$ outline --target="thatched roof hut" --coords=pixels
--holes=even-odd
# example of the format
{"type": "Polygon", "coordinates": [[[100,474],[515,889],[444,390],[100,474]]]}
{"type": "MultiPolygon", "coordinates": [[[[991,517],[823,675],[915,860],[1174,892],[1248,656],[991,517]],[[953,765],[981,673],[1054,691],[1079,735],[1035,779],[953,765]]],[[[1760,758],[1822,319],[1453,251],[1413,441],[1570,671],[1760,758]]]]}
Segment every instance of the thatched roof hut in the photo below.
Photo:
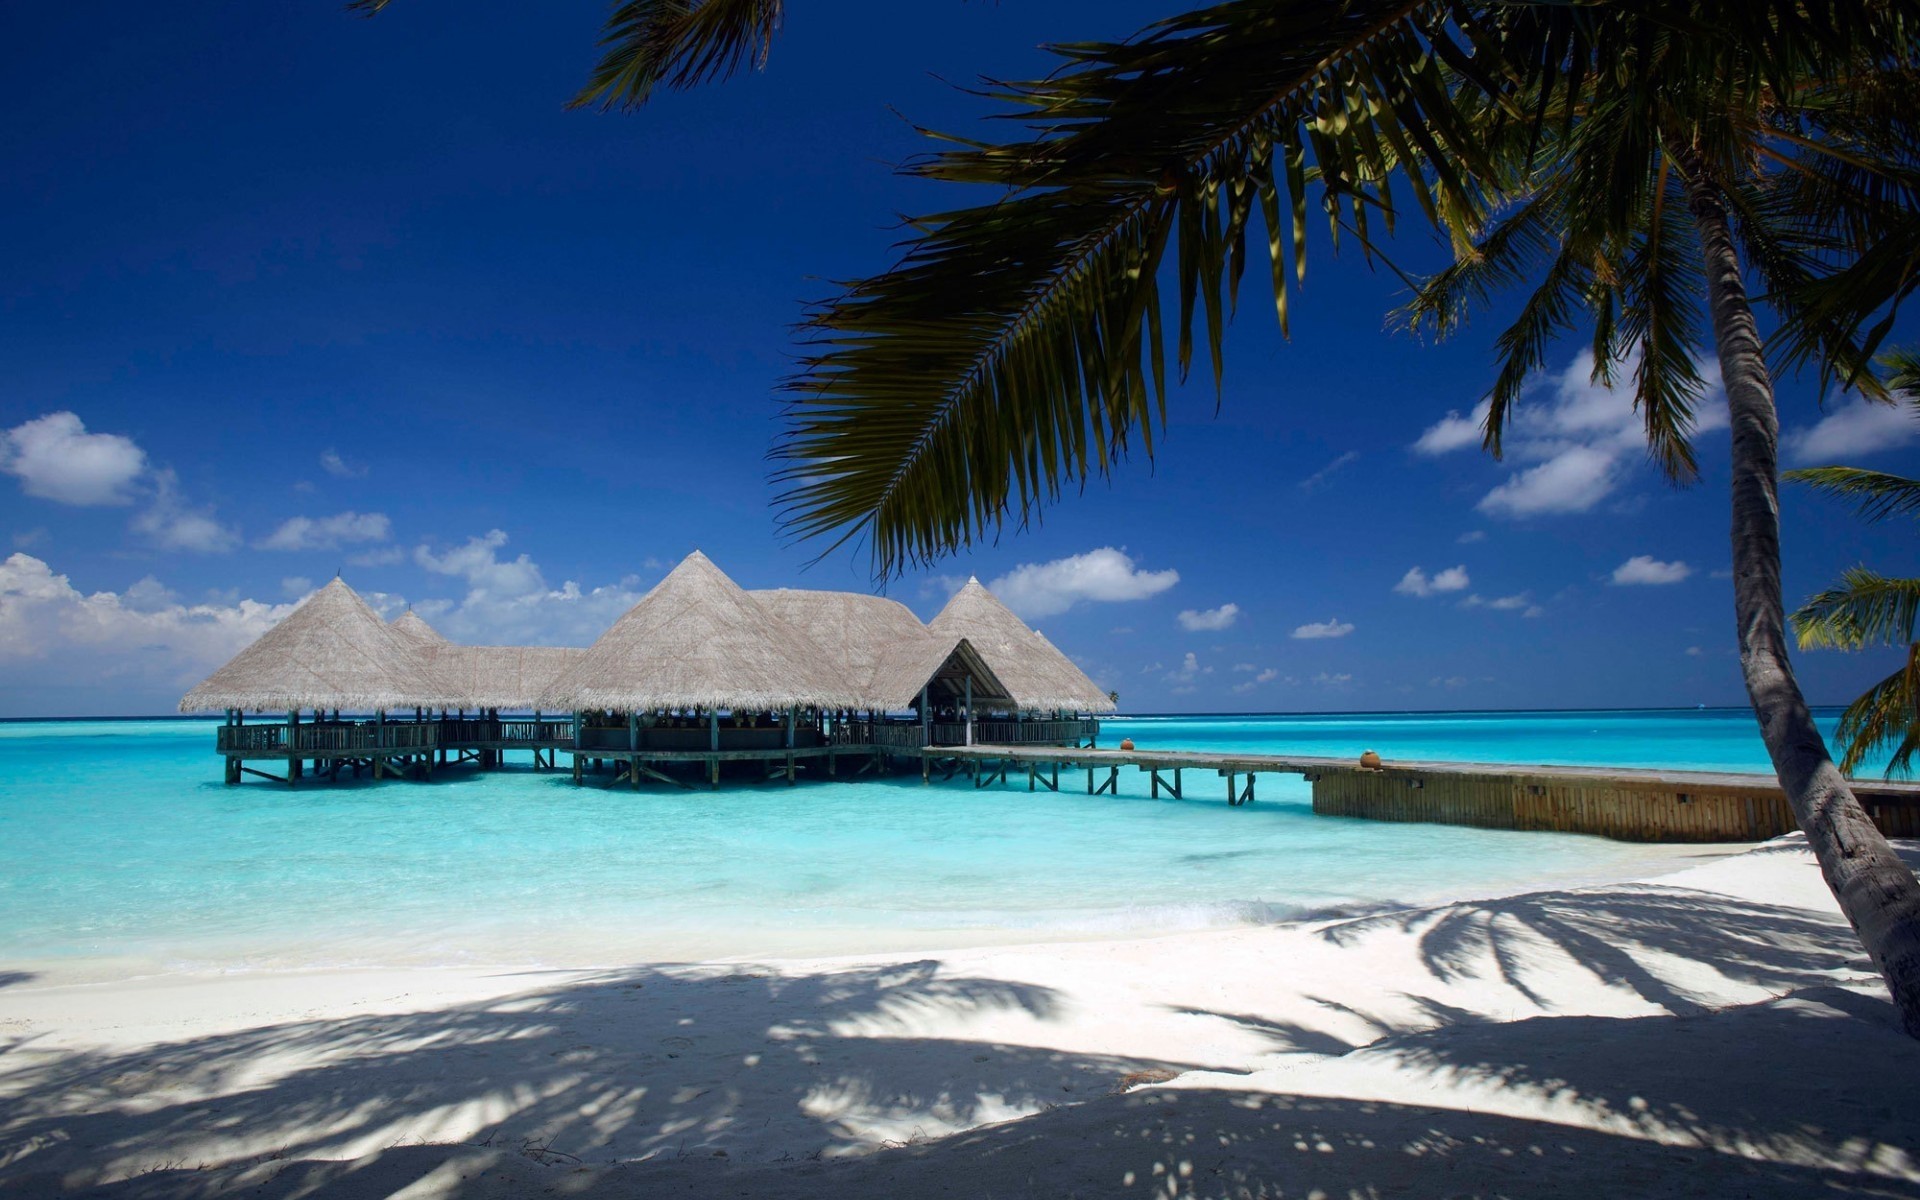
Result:
{"type": "Polygon", "coordinates": [[[390,623],[390,627],[394,632],[403,636],[412,644],[423,646],[448,645],[452,643],[410,608],[390,623]]]}
{"type": "Polygon", "coordinates": [[[1025,623],[973,577],[929,624],[936,635],[965,637],[1011,694],[1016,708],[1027,710],[1061,710],[1083,712],[1112,712],[1116,706],[1107,694],[1059,650],[1025,623]]]}
{"type": "Polygon", "coordinates": [[[783,622],[806,634],[864,694],[859,707],[891,712],[916,705],[925,686],[944,699],[963,694],[967,675],[973,675],[972,691],[977,704],[1012,705],[1012,698],[979,654],[962,638],[934,635],[905,605],[887,598],[856,593],[777,588],[748,593],[783,622]]]}
{"type": "Polygon", "coordinates": [[[184,712],[239,710],[284,712],[305,709],[338,709],[356,711],[411,707],[436,694],[440,687],[421,664],[412,643],[392,629],[338,577],[300,604],[294,611],[185,696],[178,707],[184,712]]]}
{"type": "Polygon", "coordinates": [[[976,707],[1111,712],[1110,700],[1083,672],[973,580],[928,627],[895,600],[853,593],[780,589],[748,593],[695,551],[586,650],[544,647],[465,646],[451,643],[411,610],[388,625],[343,580],[333,580],[180,701],[182,711],[332,709],[355,711],[416,708],[646,711],[673,708],[783,709],[789,706],[897,711],[917,705],[924,687],[948,703],[971,691],[976,707]]]}
{"type": "Polygon", "coordinates": [[[781,709],[788,707],[854,708],[863,706],[862,688],[846,677],[812,639],[758,602],[697,550],[685,559],[591,646],[544,694],[541,706],[554,709],[601,709],[639,711],[676,708],[781,709]]]}

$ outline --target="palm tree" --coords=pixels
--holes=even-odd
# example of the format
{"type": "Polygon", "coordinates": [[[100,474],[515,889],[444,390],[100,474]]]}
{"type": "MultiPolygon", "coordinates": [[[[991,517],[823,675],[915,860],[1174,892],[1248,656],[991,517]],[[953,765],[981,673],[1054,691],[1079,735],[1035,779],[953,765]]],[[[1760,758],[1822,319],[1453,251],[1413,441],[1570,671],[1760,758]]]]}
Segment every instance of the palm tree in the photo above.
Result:
{"type": "MultiPolygon", "coordinates": [[[[1185,375],[1199,328],[1216,382],[1257,212],[1282,330],[1318,207],[1336,249],[1343,236],[1371,258],[1410,211],[1447,237],[1457,265],[1419,287],[1409,319],[1449,329],[1476,299],[1537,276],[1520,320],[1504,334],[1485,440],[1497,454],[1511,402],[1554,336],[1589,320],[1600,376],[1629,367],[1653,453],[1674,477],[1690,477],[1703,300],[1732,416],[1735,609],[1745,682],[1778,776],[1841,907],[1882,972],[1909,1032],[1920,1037],[1920,886],[1879,835],[1830,759],[1790,669],[1779,578],[1776,406],[1748,281],[1757,277],[1784,322],[1777,348],[1874,392],[1865,361],[1887,324],[1865,325],[1920,282],[1913,55],[1920,0],[1537,0],[1229,0],[1158,23],[1128,42],[1063,45],[1053,75],[990,89],[1025,125],[1009,142],[959,142],[910,168],[926,178],[992,186],[994,199],[920,219],[896,266],[816,307],[777,456],[784,528],[835,546],[865,538],[882,577],[1031,521],[1065,487],[1105,473],[1164,418],[1166,340],[1185,375]]],[[[607,25],[604,58],[578,102],[634,106],[659,86],[689,86],[764,57],[782,11],[778,0],[628,0],[607,25]]]]}
{"type": "MultiPolygon", "coordinates": [[[[1920,750],[1920,639],[1915,630],[1920,617],[1920,578],[1890,578],[1861,566],[1844,571],[1839,584],[1812,597],[1790,617],[1802,648],[1858,650],[1877,645],[1901,645],[1906,651],[1904,663],[1849,704],[1840,717],[1837,733],[1844,745],[1839,769],[1851,776],[1872,753],[1892,745],[1886,776],[1910,774],[1914,754],[1920,750]]],[[[1861,515],[1872,522],[1894,515],[1920,516],[1920,480],[1851,467],[1831,466],[1787,472],[1785,478],[1809,484],[1823,493],[1857,502],[1861,515]]],[[[1920,407],[1920,356],[1910,352],[1888,357],[1895,368],[1893,386],[1920,407]]]]}

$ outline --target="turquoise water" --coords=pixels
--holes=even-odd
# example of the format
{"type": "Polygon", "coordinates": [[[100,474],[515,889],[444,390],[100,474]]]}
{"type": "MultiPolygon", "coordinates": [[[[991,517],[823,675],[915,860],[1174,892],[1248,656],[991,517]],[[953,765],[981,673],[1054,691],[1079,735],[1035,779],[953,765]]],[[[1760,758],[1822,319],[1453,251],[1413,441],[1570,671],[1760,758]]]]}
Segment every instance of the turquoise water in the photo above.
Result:
{"type": "MultiPolygon", "coordinates": [[[[1676,852],[1585,838],[1314,818],[1299,780],[1262,778],[1256,805],[1228,809],[1212,773],[1189,772],[1187,800],[1148,800],[1140,776],[1124,771],[1119,797],[1039,791],[878,779],[700,790],[574,788],[567,773],[442,771],[432,783],[223,786],[211,722],[160,721],[0,723],[0,967],[90,978],[161,971],[427,964],[578,965],[774,954],[817,954],[1159,932],[1260,921],[1332,906],[1488,893],[1612,876],[1641,865],[1683,864],[1676,852]]],[[[1744,711],[1118,719],[1107,724],[1103,745],[1127,736],[1154,747],[1417,757],[1765,769],[1765,754],[1744,711]]]]}

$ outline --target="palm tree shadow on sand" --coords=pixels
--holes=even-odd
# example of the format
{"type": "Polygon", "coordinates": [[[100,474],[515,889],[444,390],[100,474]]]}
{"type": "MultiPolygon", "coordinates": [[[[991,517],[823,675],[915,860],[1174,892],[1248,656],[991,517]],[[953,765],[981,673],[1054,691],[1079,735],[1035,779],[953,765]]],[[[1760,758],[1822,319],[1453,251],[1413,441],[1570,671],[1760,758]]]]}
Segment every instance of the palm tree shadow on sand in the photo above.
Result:
{"type": "Polygon", "coordinates": [[[0,1048],[0,1194],[192,1198],[420,1195],[464,1199],[554,1190],[567,1196],[708,1195],[1278,1196],[1305,1195],[1705,1196],[1920,1195],[1920,1046],[1902,1035],[1886,1000],[1834,984],[1863,974],[1857,944],[1836,917],[1668,887],[1644,885],[1526,896],[1333,922],[1319,935],[1339,942],[1392,926],[1414,933],[1433,982],[1489,970],[1551,1011],[1548,960],[1567,957],[1664,1015],[1500,1020],[1413,991],[1390,1018],[1358,1004],[1323,1001],[1367,1022],[1365,1043],[1254,1014],[1186,1010],[1255,1029],[1279,1050],[1426,1084],[1417,1104],[1232,1088],[1125,1088],[1143,1074],[1232,1069],[1232,1064],[1150,1060],[909,1034],[918,1016],[958,1014],[1047,1022],[1061,1017],[1062,996],[1044,987],[944,975],[935,960],[803,977],[708,969],[628,969],[435,1012],[370,1015],[263,1028],[127,1053],[41,1052],[26,1038],[0,1048]],[[1687,984],[1707,968],[1777,997],[1734,1009],[1709,1010],[1687,984]],[[284,1054],[305,1065],[262,1070],[284,1054]]]}

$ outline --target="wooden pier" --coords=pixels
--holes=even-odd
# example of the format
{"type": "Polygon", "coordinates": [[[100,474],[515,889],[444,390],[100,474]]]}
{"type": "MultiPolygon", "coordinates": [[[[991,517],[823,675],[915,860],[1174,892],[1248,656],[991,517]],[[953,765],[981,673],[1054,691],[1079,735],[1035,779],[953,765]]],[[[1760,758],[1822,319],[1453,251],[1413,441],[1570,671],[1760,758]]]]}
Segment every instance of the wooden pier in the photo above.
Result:
{"type": "MultiPolygon", "coordinates": [[[[446,716],[414,721],[316,721],[221,727],[218,749],[226,758],[228,783],[249,775],[294,785],[304,776],[335,779],[344,774],[431,779],[436,767],[469,764],[485,771],[501,765],[507,751],[530,751],[535,769],[559,769],[559,755],[569,755],[574,782],[626,787],[720,785],[723,769],[737,780],[763,782],[884,775],[916,767],[925,783],[964,777],[976,789],[1024,784],[1029,792],[1084,789],[1089,796],[1118,795],[1121,770],[1142,772],[1151,798],[1220,799],[1231,808],[1254,804],[1260,775],[1299,775],[1311,785],[1313,810],[1320,815],[1504,829],[1585,833],[1631,841],[1722,842],[1764,840],[1796,829],[1790,807],[1770,774],[1398,760],[1368,769],[1353,759],[1168,750],[1123,750],[1075,744],[1098,736],[1095,720],[980,724],[973,744],[939,744],[969,735],[962,726],[865,720],[835,722],[830,728],[581,728],[571,719],[446,716]],[[247,764],[263,758],[283,767],[281,775],[247,764]]],[[[1920,837],[1920,784],[1862,781],[1853,786],[1867,812],[1887,836],[1920,837]]]]}
{"type": "MultiPolygon", "coordinates": [[[[1202,752],[979,745],[923,749],[923,775],[950,778],[963,770],[979,787],[1024,778],[1030,789],[1059,790],[1061,770],[1084,771],[1087,795],[1115,794],[1121,768],[1144,772],[1151,795],[1180,799],[1201,797],[1195,774],[1214,776],[1213,793],[1235,808],[1254,801],[1257,775],[1301,775],[1311,784],[1313,811],[1322,815],[1506,829],[1585,833],[1636,842],[1726,842],[1764,840],[1798,828],[1775,778],[1768,774],[1395,760],[1367,769],[1353,759],[1202,752]]],[[[1852,785],[1863,806],[1887,836],[1920,837],[1920,784],[1859,780],[1852,785]]]]}

